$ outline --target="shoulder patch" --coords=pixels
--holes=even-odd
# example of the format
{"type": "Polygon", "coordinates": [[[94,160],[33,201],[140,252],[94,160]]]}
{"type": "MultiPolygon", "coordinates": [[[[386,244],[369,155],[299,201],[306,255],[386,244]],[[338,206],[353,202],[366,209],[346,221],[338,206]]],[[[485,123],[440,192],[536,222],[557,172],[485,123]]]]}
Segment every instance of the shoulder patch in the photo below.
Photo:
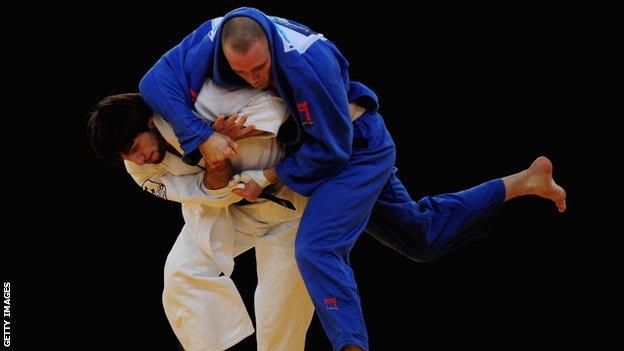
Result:
{"type": "Polygon", "coordinates": [[[325,40],[322,34],[316,33],[301,24],[278,17],[269,17],[275,23],[275,27],[282,40],[284,52],[295,50],[302,54],[306,52],[308,48],[318,40],[325,40]]]}
{"type": "Polygon", "coordinates": [[[164,199],[168,199],[166,197],[166,187],[165,185],[161,183],[155,182],[149,179],[148,179],[141,185],[142,189],[164,199]]]}
{"type": "Polygon", "coordinates": [[[224,17],[219,17],[211,20],[211,30],[208,34],[208,38],[209,37],[211,41],[214,41],[215,36],[218,29],[224,17]]]}

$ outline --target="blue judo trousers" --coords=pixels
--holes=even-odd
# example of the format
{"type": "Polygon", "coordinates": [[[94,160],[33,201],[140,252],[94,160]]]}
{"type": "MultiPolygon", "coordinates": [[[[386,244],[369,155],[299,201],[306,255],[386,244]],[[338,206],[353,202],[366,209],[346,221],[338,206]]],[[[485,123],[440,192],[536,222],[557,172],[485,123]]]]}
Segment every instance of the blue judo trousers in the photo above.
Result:
{"type": "Polygon", "coordinates": [[[141,94],[150,107],[169,121],[179,139],[187,160],[198,153],[196,148],[214,132],[211,126],[198,118],[192,110],[193,102],[205,79],[211,78],[216,84],[233,89],[246,85],[228,66],[220,49],[221,24],[233,16],[250,17],[260,24],[267,36],[271,53],[273,83],[291,113],[290,125],[296,128],[295,138],[289,142],[297,151],[288,155],[276,168],[280,180],[290,188],[310,198],[296,238],[296,257],[302,275],[322,324],[335,350],[354,344],[368,350],[368,338],[354,275],[349,263],[349,254],[360,233],[366,231],[384,244],[417,261],[428,261],[490,232],[494,214],[504,199],[505,191],[502,179],[494,180],[462,192],[424,198],[417,202],[413,201],[397,177],[395,167],[395,146],[377,110],[377,97],[368,87],[349,79],[347,61],[332,43],[303,25],[283,19],[267,16],[255,9],[242,8],[203,24],[167,53],[149,70],[140,83],[141,94]],[[366,108],[366,112],[352,123],[347,102],[356,102],[366,108]]]}
{"type": "Polygon", "coordinates": [[[504,200],[505,190],[502,180],[496,179],[461,192],[424,198],[415,203],[396,175],[395,160],[395,147],[380,115],[374,112],[368,112],[354,122],[354,140],[367,140],[355,144],[349,162],[335,177],[327,181],[312,194],[302,220],[296,240],[296,257],[300,270],[313,301],[320,320],[335,349],[340,350],[347,345],[356,344],[368,351],[368,339],[356,283],[349,261],[349,254],[359,235],[365,231],[384,244],[417,261],[428,261],[483,236],[487,235],[491,230],[494,215],[504,200]]]}

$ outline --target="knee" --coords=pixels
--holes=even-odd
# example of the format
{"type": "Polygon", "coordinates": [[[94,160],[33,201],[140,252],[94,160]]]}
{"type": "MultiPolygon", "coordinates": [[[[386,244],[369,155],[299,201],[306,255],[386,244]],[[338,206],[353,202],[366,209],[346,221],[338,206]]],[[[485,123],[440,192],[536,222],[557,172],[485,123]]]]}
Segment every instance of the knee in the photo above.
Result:
{"type": "Polygon", "coordinates": [[[169,269],[166,267],[164,272],[163,281],[163,301],[165,300],[167,295],[176,290],[175,288],[178,284],[175,273],[173,270],[169,269]]]}
{"type": "Polygon", "coordinates": [[[184,266],[176,262],[166,262],[163,279],[163,288],[161,297],[161,301],[167,316],[172,323],[179,320],[178,312],[180,311],[181,306],[184,306],[183,297],[188,296],[189,290],[197,286],[191,273],[184,270],[184,266]]]}
{"type": "Polygon", "coordinates": [[[407,258],[413,261],[420,263],[425,263],[430,262],[440,256],[432,246],[433,245],[425,240],[420,240],[417,242],[411,242],[410,245],[403,245],[393,246],[390,244],[386,244],[407,258]]]}
{"type": "Polygon", "coordinates": [[[300,237],[302,236],[298,236],[295,242],[295,258],[298,266],[302,274],[308,269],[320,265],[323,260],[323,257],[326,256],[329,249],[324,245],[307,240],[301,240],[300,237]]]}
{"type": "Polygon", "coordinates": [[[312,247],[309,243],[302,240],[295,240],[295,257],[297,264],[300,268],[308,266],[313,262],[313,251],[314,251],[312,247]]]}
{"type": "Polygon", "coordinates": [[[173,273],[172,275],[170,270],[165,270],[164,278],[164,282],[161,299],[162,299],[162,303],[166,313],[170,311],[175,304],[177,292],[179,291],[179,284],[173,273]]]}
{"type": "Polygon", "coordinates": [[[183,284],[184,278],[184,274],[181,267],[179,263],[171,259],[167,259],[164,270],[163,283],[163,300],[167,295],[177,292],[183,284]]]}
{"type": "Polygon", "coordinates": [[[431,241],[427,240],[420,240],[417,245],[412,246],[414,247],[409,247],[404,251],[401,252],[410,259],[416,262],[422,263],[426,263],[430,262],[434,260],[440,256],[439,251],[431,241]]]}

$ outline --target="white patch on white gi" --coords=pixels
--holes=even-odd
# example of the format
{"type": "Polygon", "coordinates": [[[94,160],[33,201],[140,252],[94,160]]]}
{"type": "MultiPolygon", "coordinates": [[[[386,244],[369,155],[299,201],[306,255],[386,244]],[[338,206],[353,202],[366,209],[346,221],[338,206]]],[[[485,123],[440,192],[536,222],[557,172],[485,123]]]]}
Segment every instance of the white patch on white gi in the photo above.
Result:
{"type": "Polygon", "coordinates": [[[164,199],[168,199],[166,197],[166,187],[165,185],[161,183],[155,182],[149,179],[147,179],[142,185],[143,190],[147,191],[155,195],[164,199]]]}

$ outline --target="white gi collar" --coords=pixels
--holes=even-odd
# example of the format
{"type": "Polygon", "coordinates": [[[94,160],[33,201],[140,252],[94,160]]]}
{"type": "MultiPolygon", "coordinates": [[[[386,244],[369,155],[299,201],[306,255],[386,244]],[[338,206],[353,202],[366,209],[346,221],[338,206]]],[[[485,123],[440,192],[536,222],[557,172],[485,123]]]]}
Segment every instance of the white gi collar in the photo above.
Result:
{"type": "Polygon", "coordinates": [[[160,115],[154,114],[152,117],[155,126],[167,143],[174,147],[180,154],[184,154],[182,149],[173,129],[170,124],[163,119],[160,115]]]}

